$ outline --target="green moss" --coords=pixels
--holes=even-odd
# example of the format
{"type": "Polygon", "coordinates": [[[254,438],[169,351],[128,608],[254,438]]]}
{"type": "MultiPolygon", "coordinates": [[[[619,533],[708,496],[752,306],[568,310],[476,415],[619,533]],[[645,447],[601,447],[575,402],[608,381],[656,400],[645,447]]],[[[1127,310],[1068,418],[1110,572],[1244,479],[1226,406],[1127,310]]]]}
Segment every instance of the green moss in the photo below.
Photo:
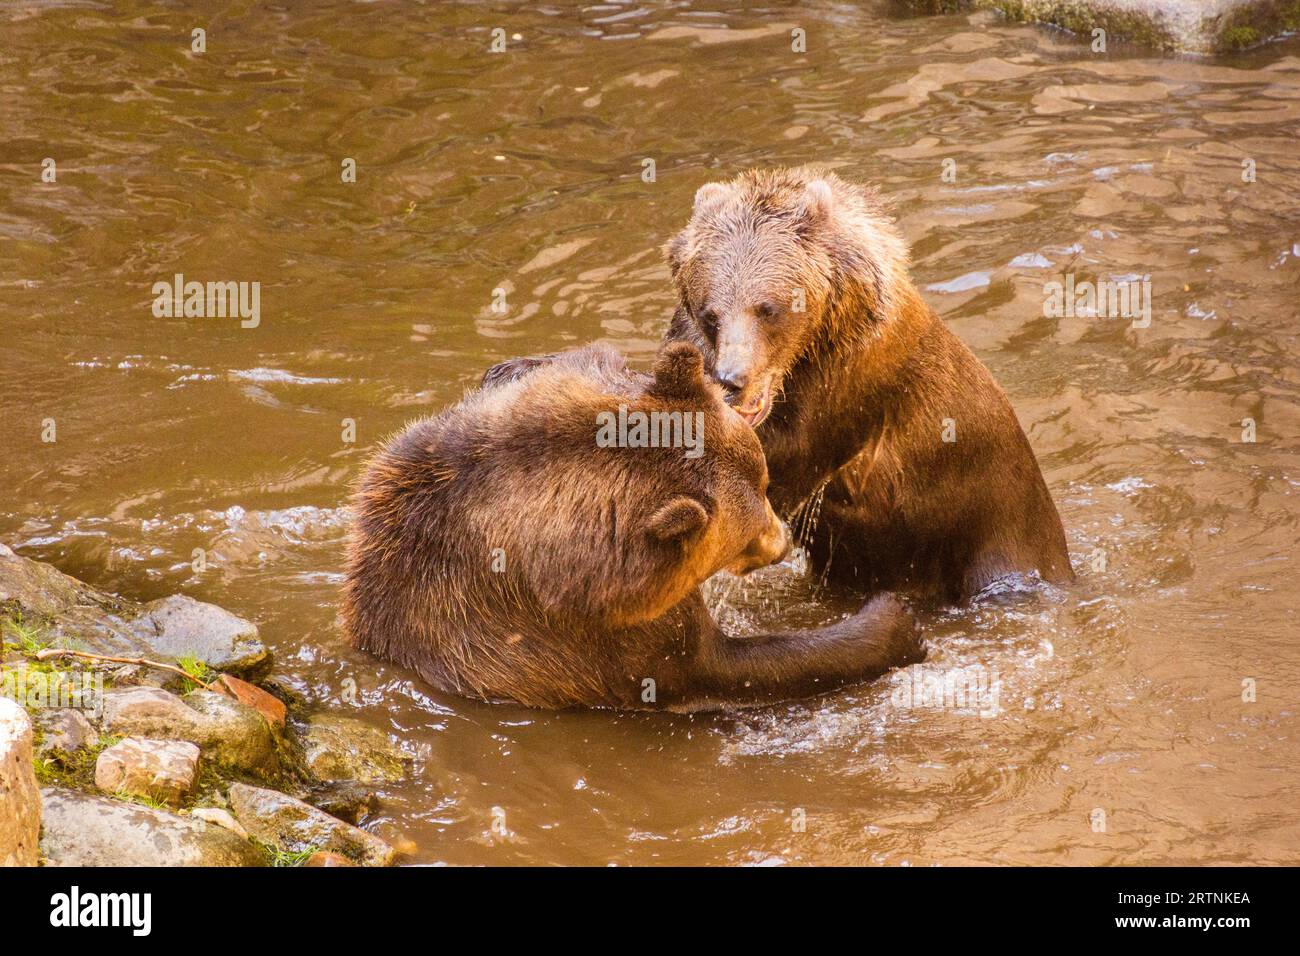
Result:
{"type": "Polygon", "coordinates": [[[225,806],[224,795],[231,781],[212,760],[200,759],[197,778],[193,788],[183,805],[187,808],[216,805],[225,806]]]}
{"type": "Polygon", "coordinates": [[[1108,41],[1129,41],[1162,51],[1173,51],[1177,45],[1175,39],[1150,18],[1139,13],[1095,6],[1085,0],[1058,0],[1058,2],[1027,4],[1019,0],[976,0],[976,6],[997,9],[1012,20],[1053,24],[1076,34],[1085,42],[1090,42],[1092,31],[1099,28],[1105,30],[1108,41]]]}
{"type": "Polygon", "coordinates": [[[14,602],[6,602],[4,615],[0,620],[0,653],[6,645],[15,647],[27,656],[33,656],[50,644],[47,635],[49,624],[39,619],[25,618],[23,609],[14,602]]]}
{"type": "Polygon", "coordinates": [[[102,737],[96,745],[70,752],[56,750],[46,754],[35,754],[33,762],[37,779],[42,786],[56,786],[84,791],[93,792],[95,768],[99,753],[121,739],[117,738],[102,737]]]}
{"type": "Polygon", "coordinates": [[[1220,26],[1218,37],[1218,50],[1226,52],[1235,52],[1256,46],[1282,33],[1300,29],[1300,0],[1282,0],[1282,2],[1255,5],[1235,12],[1227,17],[1220,26]]]}
{"type": "MultiPolygon", "coordinates": [[[[93,746],[81,748],[71,752],[63,751],[53,751],[47,754],[34,753],[34,763],[37,779],[44,786],[58,786],[95,793],[94,775],[98,756],[104,750],[118,743],[125,738],[115,735],[103,735],[93,746]]],[[[37,730],[35,744],[43,743],[44,732],[37,730]]]]}
{"type": "MultiPolygon", "coordinates": [[[[1179,52],[1183,41],[1164,27],[1159,19],[1142,12],[1116,9],[1092,0],[897,0],[897,6],[914,15],[956,12],[972,8],[997,10],[1013,21],[1052,24],[1074,33],[1087,43],[1094,29],[1105,29],[1108,40],[1131,42],[1166,53],[1179,52]]],[[[1300,30],[1300,0],[1262,0],[1226,15],[1222,22],[1212,21],[1203,24],[1204,39],[1218,52],[1234,52],[1258,45],[1285,32],[1300,30]]]]}
{"type": "Polygon", "coordinates": [[[954,14],[970,7],[970,0],[897,0],[897,5],[908,13],[916,15],[954,14]]]}
{"type": "Polygon", "coordinates": [[[7,668],[15,673],[32,674],[39,674],[51,677],[65,672],[50,661],[42,661],[31,659],[25,659],[7,668]]]}
{"type": "MultiPolygon", "coordinates": [[[[15,599],[10,598],[0,602],[0,620],[5,620],[17,617],[21,618],[23,611],[22,605],[15,599]]],[[[0,626],[0,633],[4,632],[2,626],[0,626]]]]}
{"type": "Polygon", "coordinates": [[[1220,36],[1220,42],[1221,46],[1228,49],[1239,50],[1245,49],[1260,42],[1261,38],[1258,30],[1249,26],[1237,26],[1224,31],[1220,36]]]}

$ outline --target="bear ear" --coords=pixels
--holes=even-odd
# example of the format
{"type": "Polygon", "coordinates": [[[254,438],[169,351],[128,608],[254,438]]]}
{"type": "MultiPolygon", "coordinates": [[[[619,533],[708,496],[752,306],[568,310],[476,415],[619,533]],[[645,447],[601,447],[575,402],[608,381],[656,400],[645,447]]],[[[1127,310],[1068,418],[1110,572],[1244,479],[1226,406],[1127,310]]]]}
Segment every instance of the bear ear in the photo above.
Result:
{"type": "Polygon", "coordinates": [[[708,524],[708,513],[702,504],[694,497],[680,496],[672,499],[657,510],[651,517],[647,526],[648,532],[657,539],[664,542],[685,540],[703,530],[708,524]]]}
{"type": "Polygon", "coordinates": [[[703,359],[699,350],[693,343],[677,341],[669,344],[662,349],[656,359],[653,370],[654,382],[648,390],[655,398],[686,399],[707,395],[707,387],[705,383],[703,359]]]}
{"type": "Polygon", "coordinates": [[[548,364],[554,359],[553,355],[536,357],[526,357],[511,359],[493,366],[484,373],[480,384],[480,388],[489,388],[510,383],[523,377],[538,367],[548,364]]]}
{"type": "Polygon", "coordinates": [[[670,240],[665,248],[667,261],[669,265],[671,275],[675,280],[686,257],[687,243],[687,234],[690,229],[689,225],[670,240]]]}
{"type": "Polygon", "coordinates": [[[699,214],[725,199],[730,191],[726,183],[706,183],[698,189],[694,198],[694,213],[699,214]]]}
{"type": "Polygon", "coordinates": [[[830,217],[834,201],[833,192],[830,185],[823,179],[815,179],[808,183],[798,201],[796,209],[796,218],[808,225],[820,224],[830,217]]]}

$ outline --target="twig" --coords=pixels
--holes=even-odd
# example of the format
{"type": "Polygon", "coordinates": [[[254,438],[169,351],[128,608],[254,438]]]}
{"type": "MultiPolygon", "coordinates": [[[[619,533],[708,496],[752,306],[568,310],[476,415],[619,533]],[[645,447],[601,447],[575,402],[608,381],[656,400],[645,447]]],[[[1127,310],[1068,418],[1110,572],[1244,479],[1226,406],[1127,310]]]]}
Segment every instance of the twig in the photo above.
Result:
{"type": "Polygon", "coordinates": [[[199,685],[207,690],[217,692],[212,685],[179,667],[142,658],[132,658],[116,657],[66,649],[48,648],[37,652],[35,656],[37,660],[45,660],[52,657],[71,656],[94,660],[136,665],[141,665],[173,672],[199,685]]]}

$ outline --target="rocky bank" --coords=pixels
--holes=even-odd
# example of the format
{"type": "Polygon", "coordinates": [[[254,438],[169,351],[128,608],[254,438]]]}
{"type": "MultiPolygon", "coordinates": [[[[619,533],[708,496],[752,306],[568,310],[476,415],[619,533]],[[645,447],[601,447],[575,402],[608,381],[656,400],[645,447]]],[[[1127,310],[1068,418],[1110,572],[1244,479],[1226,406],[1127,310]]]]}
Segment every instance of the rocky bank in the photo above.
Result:
{"type": "Polygon", "coordinates": [[[1165,53],[1204,55],[1230,53],[1252,47],[1300,29],[1300,0],[898,0],[909,11],[922,14],[951,13],[969,9],[994,9],[1013,20],[1056,25],[1090,40],[1096,28],[1106,31],[1107,38],[1131,42],[1165,53]]]}
{"type": "Polygon", "coordinates": [[[256,866],[273,865],[392,865],[398,858],[392,845],[362,827],[380,801],[379,787],[409,772],[409,759],[386,733],[358,718],[334,712],[310,714],[271,682],[273,667],[256,625],[214,605],[178,594],[145,604],[104,592],[0,544],[0,865],[256,866]]]}

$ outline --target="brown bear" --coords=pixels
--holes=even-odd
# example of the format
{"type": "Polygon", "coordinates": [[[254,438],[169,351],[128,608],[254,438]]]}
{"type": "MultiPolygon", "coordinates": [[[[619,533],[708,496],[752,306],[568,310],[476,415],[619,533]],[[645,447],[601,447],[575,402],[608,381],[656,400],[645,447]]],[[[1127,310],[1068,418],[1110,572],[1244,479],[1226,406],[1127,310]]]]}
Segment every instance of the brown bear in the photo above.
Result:
{"type": "Polygon", "coordinates": [[[1027,440],[1004,393],[984,366],[929,308],[908,277],[906,248],[874,191],[804,168],[746,172],[729,182],[700,187],[689,224],[668,244],[668,263],[680,300],[665,339],[695,343],[703,353],[709,374],[728,389],[732,406],[758,429],[771,475],[771,501],[792,523],[823,576],[874,590],[896,590],[948,601],[965,600],[1008,573],[1033,573],[1055,583],[1073,579],[1062,523],[1027,440]]]}
{"type": "Polygon", "coordinates": [[[598,346],[497,367],[462,403],[411,425],[374,455],[358,488],[341,618],[354,646],[409,667],[435,687],[460,695],[546,708],[577,706],[687,710],[758,704],[806,695],[869,678],[923,657],[912,619],[893,596],[882,596],[844,620],[820,628],[750,637],[727,636],[711,619],[700,590],[701,582],[723,568],[740,574],[780,559],[789,550],[789,536],[765,497],[767,471],[758,438],[704,374],[701,355],[691,344],[679,343],[662,350],[651,375],[630,371],[615,351],[598,346]]]}

